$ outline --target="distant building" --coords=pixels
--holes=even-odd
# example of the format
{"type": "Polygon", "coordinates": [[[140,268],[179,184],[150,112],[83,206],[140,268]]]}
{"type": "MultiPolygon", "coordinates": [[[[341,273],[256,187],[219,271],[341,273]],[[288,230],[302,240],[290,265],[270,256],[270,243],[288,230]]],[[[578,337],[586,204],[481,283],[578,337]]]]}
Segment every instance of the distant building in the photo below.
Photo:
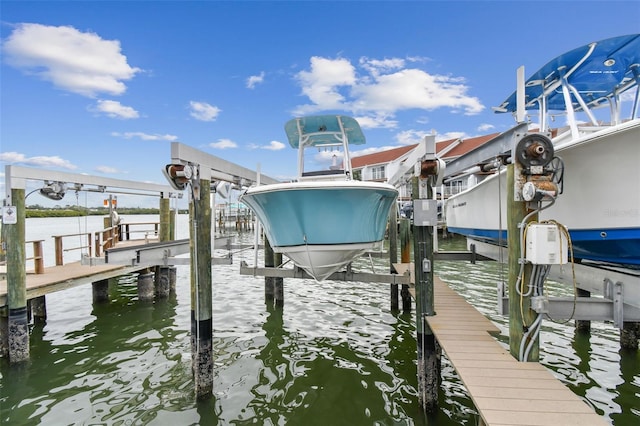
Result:
{"type": "MultiPolygon", "coordinates": [[[[400,166],[419,144],[414,144],[391,149],[370,154],[353,157],[351,161],[354,177],[359,180],[385,182],[398,171],[400,166]]],[[[484,144],[499,135],[498,133],[463,139],[459,138],[436,142],[436,154],[446,162],[453,160],[484,144]]],[[[468,186],[468,182],[463,178],[459,180],[454,180],[444,185],[438,192],[443,192],[445,196],[462,191],[468,186]]],[[[410,198],[410,188],[401,188],[400,200],[406,200],[410,198]]]]}

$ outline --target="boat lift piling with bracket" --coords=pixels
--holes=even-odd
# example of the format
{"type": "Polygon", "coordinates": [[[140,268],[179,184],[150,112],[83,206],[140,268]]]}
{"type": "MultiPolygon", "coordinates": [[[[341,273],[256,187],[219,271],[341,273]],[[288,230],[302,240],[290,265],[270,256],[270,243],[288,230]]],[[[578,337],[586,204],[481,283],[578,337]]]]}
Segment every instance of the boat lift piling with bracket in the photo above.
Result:
{"type": "Polygon", "coordinates": [[[397,187],[404,185],[410,178],[412,183],[413,217],[414,278],[415,286],[418,389],[420,401],[424,412],[436,412],[438,403],[438,394],[441,377],[440,361],[442,351],[425,317],[435,315],[434,302],[434,275],[433,271],[434,253],[434,238],[437,238],[437,201],[433,196],[433,187],[440,184],[445,170],[445,162],[436,156],[435,134],[424,138],[390,179],[389,183],[397,187]]]}
{"type": "Polygon", "coordinates": [[[243,167],[177,142],[172,142],[171,147],[171,163],[166,165],[163,171],[169,182],[177,191],[189,190],[190,237],[191,303],[191,341],[195,394],[198,399],[208,398],[212,396],[213,386],[213,348],[212,344],[213,334],[212,309],[212,262],[211,195],[212,181],[229,182],[238,186],[247,186],[260,180],[265,183],[277,183],[274,179],[243,167]]]}

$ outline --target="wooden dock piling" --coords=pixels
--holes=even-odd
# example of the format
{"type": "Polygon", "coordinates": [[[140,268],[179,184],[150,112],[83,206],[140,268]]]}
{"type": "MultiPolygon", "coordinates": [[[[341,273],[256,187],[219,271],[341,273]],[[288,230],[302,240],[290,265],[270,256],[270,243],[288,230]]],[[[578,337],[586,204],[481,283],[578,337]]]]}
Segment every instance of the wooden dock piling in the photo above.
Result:
{"type": "Polygon", "coordinates": [[[104,303],[109,302],[109,279],[104,279],[92,283],[92,296],[94,304],[100,303],[104,303]]]}
{"type": "MultiPolygon", "coordinates": [[[[410,219],[402,218],[400,221],[400,233],[401,255],[401,263],[405,263],[407,264],[411,262],[411,226],[410,219]]],[[[401,288],[401,295],[403,312],[410,312],[412,303],[411,296],[409,290],[409,285],[403,284],[401,288]]]]}
{"type": "Polygon", "coordinates": [[[639,342],[640,336],[640,323],[636,322],[623,322],[623,327],[620,331],[620,345],[621,349],[630,350],[637,350],[639,342]]]}
{"type": "Polygon", "coordinates": [[[161,299],[165,299],[169,297],[170,293],[170,267],[158,266],[155,273],[155,293],[157,298],[161,299]]]}
{"type": "Polygon", "coordinates": [[[8,306],[0,307],[0,357],[4,357],[4,358],[8,357],[8,306]]]}
{"type": "Polygon", "coordinates": [[[213,389],[213,345],[212,301],[211,222],[210,191],[210,179],[205,179],[201,176],[199,183],[199,199],[192,199],[190,204],[191,224],[191,295],[191,336],[193,369],[194,373],[195,393],[198,399],[211,397],[213,389]]]}
{"type": "MultiPolygon", "coordinates": [[[[273,281],[274,289],[274,293],[275,303],[276,307],[284,307],[284,277],[274,277],[273,281]]],[[[282,253],[274,253],[274,266],[280,266],[282,263],[282,253]]]]}
{"type": "MultiPolygon", "coordinates": [[[[167,242],[175,239],[172,228],[172,212],[170,208],[170,202],[169,198],[161,197],[159,205],[159,225],[158,240],[161,242],[167,242]]],[[[155,291],[156,297],[163,299],[169,297],[171,291],[170,276],[170,270],[172,267],[158,265],[155,269],[155,291]]]]}
{"type": "MultiPolygon", "coordinates": [[[[394,273],[394,269],[392,265],[398,262],[398,226],[397,209],[393,207],[390,212],[388,224],[389,251],[390,269],[390,273],[394,273]]],[[[390,295],[391,305],[390,307],[391,311],[395,312],[399,310],[398,288],[398,284],[391,283],[390,286],[390,295]]]]}
{"type": "Polygon", "coordinates": [[[47,315],[46,304],[46,300],[44,295],[31,299],[31,306],[33,319],[35,323],[42,323],[46,321],[47,315]]]}
{"type": "MultiPolygon", "coordinates": [[[[509,273],[508,280],[509,302],[509,333],[510,353],[519,360],[520,347],[525,336],[534,323],[537,316],[536,312],[530,309],[531,303],[531,296],[520,296],[519,292],[526,293],[527,285],[524,279],[518,284],[518,277],[521,265],[519,260],[521,255],[520,230],[518,226],[529,212],[524,202],[515,201],[514,191],[515,181],[514,165],[507,166],[507,214],[508,244],[509,250],[508,257],[509,273]]],[[[531,347],[528,358],[520,361],[539,361],[539,338],[537,332],[530,335],[531,347]]],[[[531,277],[533,266],[529,263],[522,265],[525,277],[531,277]]],[[[537,220],[537,215],[532,215],[529,220],[537,220]]]]}
{"type": "Polygon", "coordinates": [[[153,302],[155,296],[155,292],[154,273],[148,268],[138,275],[137,280],[137,286],[138,300],[142,302],[153,302]]]}
{"type": "MultiPolygon", "coordinates": [[[[591,321],[587,320],[575,320],[575,327],[576,331],[580,332],[589,333],[591,329],[591,321]]],[[[576,288],[576,297],[591,297],[591,292],[580,288],[576,288]]]]}
{"type": "MultiPolygon", "coordinates": [[[[434,305],[433,270],[433,227],[417,225],[414,220],[413,232],[414,236],[414,270],[416,297],[416,320],[418,367],[418,390],[423,410],[428,413],[434,412],[437,408],[440,379],[440,363],[441,351],[426,318],[435,314],[434,305]]],[[[413,188],[412,195],[415,210],[415,201],[422,198],[431,199],[431,187],[427,179],[420,179],[414,176],[412,184],[413,188]]]]}
{"type": "Polygon", "coordinates": [[[6,254],[7,272],[8,328],[7,334],[9,362],[13,363],[25,361],[29,359],[29,341],[26,287],[25,222],[25,190],[11,188],[11,203],[15,210],[16,223],[3,223],[2,231],[4,235],[3,239],[7,244],[6,254]]]}
{"type": "MultiPolygon", "coordinates": [[[[265,276],[264,280],[265,296],[265,303],[269,306],[273,304],[275,296],[274,277],[265,276]]],[[[264,263],[266,268],[274,267],[274,253],[270,243],[265,235],[264,240],[264,263]]]]}

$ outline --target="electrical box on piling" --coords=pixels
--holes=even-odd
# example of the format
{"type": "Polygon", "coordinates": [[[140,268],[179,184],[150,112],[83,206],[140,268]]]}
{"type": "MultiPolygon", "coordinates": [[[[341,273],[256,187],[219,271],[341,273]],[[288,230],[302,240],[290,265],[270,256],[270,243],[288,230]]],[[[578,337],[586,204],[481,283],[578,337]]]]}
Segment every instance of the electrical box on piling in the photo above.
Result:
{"type": "Polygon", "coordinates": [[[526,260],[535,265],[567,264],[568,260],[568,244],[567,237],[556,224],[545,224],[537,223],[535,224],[530,224],[526,229],[525,246],[526,260]]]}

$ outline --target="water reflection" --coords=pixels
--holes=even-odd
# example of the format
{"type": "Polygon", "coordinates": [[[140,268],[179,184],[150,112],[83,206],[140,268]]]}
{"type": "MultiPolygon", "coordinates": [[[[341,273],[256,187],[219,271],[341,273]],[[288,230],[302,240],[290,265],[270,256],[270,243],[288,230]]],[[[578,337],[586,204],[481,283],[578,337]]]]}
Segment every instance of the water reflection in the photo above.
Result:
{"type": "MultiPolygon", "coordinates": [[[[109,304],[91,305],[91,285],[47,296],[48,322],[31,326],[31,362],[12,367],[0,358],[0,423],[5,424],[257,424],[359,424],[477,425],[477,413],[452,366],[443,358],[443,383],[439,397],[440,410],[435,415],[423,418],[417,396],[415,314],[390,312],[389,285],[379,284],[285,280],[285,308],[264,307],[264,278],[238,275],[239,253],[232,264],[213,267],[213,312],[214,386],[212,399],[195,401],[190,356],[190,276],[188,267],[178,267],[177,293],[168,299],[147,303],[138,303],[135,276],[110,285],[109,304]]],[[[590,336],[575,333],[572,324],[556,324],[546,320],[541,334],[542,362],[559,378],[616,424],[636,424],[640,416],[640,363],[638,352],[619,352],[618,335],[610,324],[593,323],[590,336]]],[[[496,263],[435,262],[436,273],[502,329],[501,341],[507,342],[507,319],[496,314],[496,282],[500,277],[496,263]]],[[[447,249],[464,249],[464,241],[451,240],[447,249]]],[[[372,259],[378,272],[387,271],[383,260],[372,259]]],[[[369,260],[362,261],[356,269],[369,270],[369,260]]],[[[253,254],[248,252],[246,261],[253,264],[253,254]]],[[[253,242],[253,235],[247,234],[244,241],[253,242]]]]}

